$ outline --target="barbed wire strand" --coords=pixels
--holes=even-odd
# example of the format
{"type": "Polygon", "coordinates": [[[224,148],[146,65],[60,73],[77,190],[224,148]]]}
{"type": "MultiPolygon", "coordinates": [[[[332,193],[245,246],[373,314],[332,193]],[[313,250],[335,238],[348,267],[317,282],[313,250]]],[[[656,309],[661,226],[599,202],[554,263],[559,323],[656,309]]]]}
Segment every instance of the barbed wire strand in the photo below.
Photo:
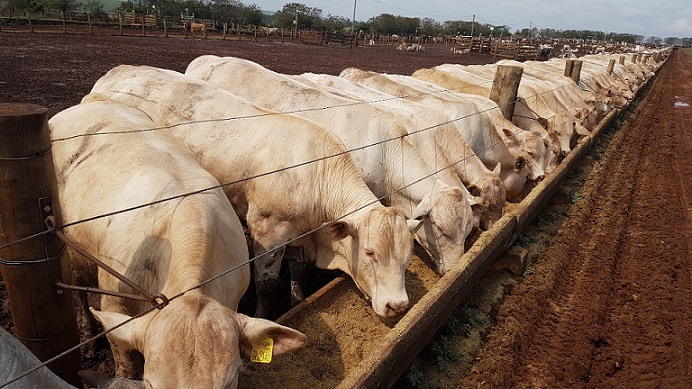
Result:
{"type": "MultiPolygon", "coordinates": [[[[485,109],[440,123],[410,132],[402,137],[395,137],[347,150],[336,154],[323,157],[241,179],[190,192],[169,197],[143,204],[115,211],[68,223],[60,227],[60,229],[106,217],[135,210],[207,191],[225,187],[253,179],[262,177],[336,157],[379,145],[405,137],[413,135],[468,118],[472,116],[482,114],[494,109],[499,109],[498,105],[490,108],[485,109]]],[[[183,125],[241,119],[286,114],[282,112],[270,112],[261,114],[230,118],[201,120],[188,122],[153,128],[139,130],[119,131],[75,135],[75,136],[54,139],[53,142],[70,140],[85,136],[121,134],[145,132],[167,129],[183,125]]],[[[404,95],[369,101],[361,101],[340,105],[322,107],[306,110],[289,111],[293,113],[329,109],[364,104],[374,104],[395,99],[406,99],[412,95],[404,95]]],[[[45,230],[0,246],[0,250],[31,239],[51,233],[53,231],[45,230]]],[[[428,93],[416,93],[415,96],[440,93],[459,93],[445,88],[428,93]]],[[[571,86],[570,82],[536,95],[541,95],[565,87],[571,86]]],[[[522,97],[517,97],[514,102],[521,102],[522,97]]],[[[478,154],[474,152],[469,158],[478,154]]],[[[556,114],[544,119],[553,118],[556,114]]],[[[487,81],[476,86],[493,81],[487,81]]],[[[4,261],[1,257],[0,261],[4,261]]]]}
{"type": "MultiPolygon", "coordinates": [[[[446,124],[458,121],[474,115],[483,113],[500,107],[493,107],[426,128],[414,131],[406,135],[388,139],[345,151],[331,156],[327,156],[295,165],[228,183],[206,188],[191,192],[120,210],[69,223],[57,228],[64,229],[75,225],[153,205],[223,187],[241,182],[294,168],[370,147],[425,131],[446,124]]],[[[32,368],[15,378],[0,385],[3,388],[21,379],[47,365],[125,325],[138,318],[149,313],[158,308],[155,306],[141,312],[101,333],[94,336],[32,368]]],[[[170,302],[187,293],[210,283],[253,262],[260,257],[285,247],[318,231],[331,223],[327,223],[306,232],[280,245],[253,257],[242,263],[235,266],[177,294],[169,298],[170,302]]],[[[398,193],[408,187],[418,183],[474,156],[478,152],[474,153],[429,174],[358,208],[336,219],[332,223],[351,215],[373,204],[380,203],[383,199],[398,193]]],[[[0,247],[1,249],[26,240],[52,232],[52,230],[37,233],[0,247]]],[[[548,93],[561,88],[572,85],[568,83],[538,94],[548,93]]],[[[485,150],[493,148],[500,142],[489,145],[485,150]]],[[[180,124],[164,127],[170,128],[180,124]]],[[[446,88],[445,92],[452,92],[446,88]]],[[[515,102],[521,100],[517,98],[515,102]]]]}

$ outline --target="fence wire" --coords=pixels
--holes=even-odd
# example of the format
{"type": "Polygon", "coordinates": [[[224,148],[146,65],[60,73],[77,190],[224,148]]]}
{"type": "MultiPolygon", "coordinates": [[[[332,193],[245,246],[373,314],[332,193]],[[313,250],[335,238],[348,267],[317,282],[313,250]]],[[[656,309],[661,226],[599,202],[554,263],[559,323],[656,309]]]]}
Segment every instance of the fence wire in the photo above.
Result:
{"type": "MultiPolygon", "coordinates": [[[[56,228],[56,230],[134,210],[228,186],[336,157],[397,140],[455,122],[499,108],[495,106],[490,108],[482,110],[427,127],[409,132],[404,135],[383,140],[351,149],[335,154],[307,161],[294,165],[206,188],[111,212],[102,214],[81,220],[70,222],[56,228]]],[[[88,136],[120,134],[155,131],[173,128],[184,125],[244,119],[266,116],[290,114],[355,106],[363,104],[375,104],[388,101],[408,98],[413,95],[403,95],[369,101],[357,101],[352,103],[308,109],[283,112],[271,112],[262,114],[178,123],[171,125],[145,129],[126,131],[117,131],[101,133],[83,134],[51,140],[57,142],[88,136]]],[[[156,305],[139,313],[117,325],[96,335],[28,370],[16,377],[0,385],[0,389],[9,385],[119,328],[155,310],[156,305]]],[[[281,249],[320,230],[330,223],[325,223],[290,240],[280,245],[255,256],[169,298],[172,301],[195,289],[199,288],[254,262],[259,257],[281,249]]],[[[420,178],[363,206],[349,212],[336,219],[332,223],[349,216],[371,205],[379,203],[384,199],[456,165],[478,155],[477,151],[469,155],[420,178]]],[[[532,96],[515,98],[514,103],[523,101],[575,85],[568,82],[532,96]]],[[[0,246],[0,250],[28,240],[54,232],[50,230],[45,230],[0,246]]],[[[445,88],[428,93],[415,93],[416,96],[443,93],[458,93],[445,88]]],[[[0,258],[0,265],[20,265],[19,261],[8,261],[0,258]]],[[[581,100],[545,119],[551,118],[586,100],[581,100]]],[[[500,143],[496,142],[481,151],[489,150],[500,143]]],[[[491,80],[474,86],[479,86],[492,82],[491,80]]],[[[26,265],[33,264],[27,261],[26,265]]]]}

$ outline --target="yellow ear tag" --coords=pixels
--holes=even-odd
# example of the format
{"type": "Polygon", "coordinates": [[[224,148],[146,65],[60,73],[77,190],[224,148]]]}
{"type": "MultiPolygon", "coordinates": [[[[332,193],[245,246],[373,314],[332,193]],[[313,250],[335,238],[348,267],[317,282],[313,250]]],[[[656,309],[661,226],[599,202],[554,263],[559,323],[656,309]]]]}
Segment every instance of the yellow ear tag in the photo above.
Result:
{"type": "Polygon", "coordinates": [[[257,346],[253,347],[250,358],[252,362],[266,363],[270,363],[272,358],[273,352],[273,338],[267,338],[261,342],[257,346]]]}

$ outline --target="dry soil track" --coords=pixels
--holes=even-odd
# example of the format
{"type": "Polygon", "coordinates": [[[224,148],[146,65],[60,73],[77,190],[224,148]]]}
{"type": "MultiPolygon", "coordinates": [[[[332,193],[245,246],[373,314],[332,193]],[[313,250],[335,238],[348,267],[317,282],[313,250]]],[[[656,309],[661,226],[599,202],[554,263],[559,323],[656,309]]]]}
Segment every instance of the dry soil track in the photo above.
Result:
{"type": "Polygon", "coordinates": [[[460,383],[459,387],[531,388],[689,388],[692,382],[692,283],[691,278],[692,218],[690,197],[692,193],[692,108],[686,106],[692,99],[692,57],[677,49],[655,80],[646,98],[618,130],[579,194],[579,201],[549,247],[536,264],[535,273],[513,288],[499,308],[497,323],[491,331],[470,374],[460,383]]]}

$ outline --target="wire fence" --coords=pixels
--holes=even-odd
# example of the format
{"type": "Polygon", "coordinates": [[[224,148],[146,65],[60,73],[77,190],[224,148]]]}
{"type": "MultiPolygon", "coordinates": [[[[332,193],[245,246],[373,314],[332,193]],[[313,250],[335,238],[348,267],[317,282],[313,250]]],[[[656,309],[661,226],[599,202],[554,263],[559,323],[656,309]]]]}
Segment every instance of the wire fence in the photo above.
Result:
{"type": "MultiPolygon", "coordinates": [[[[151,202],[67,223],[61,226],[56,226],[54,230],[45,230],[5,244],[0,245],[0,250],[48,234],[76,225],[158,204],[251,180],[333,158],[407,137],[460,121],[475,115],[480,115],[500,107],[496,106],[480,110],[471,114],[453,118],[447,121],[411,131],[404,135],[383,140],[350,149],[331,155],[306,161],[293,165],[210,187],[168,197],[151,202]]],[[[486,151],[498,145],[498,142],[490,144],[486,149],[474,152],[401,187],[343,215],[339,218],[303,233],[292,239],[255,256],[173,296],[168,297],[170,302],[193,290],[201,287],[252,263],[258,258],[269,253],[282,249],[320,230],[329,224],[349,216],[371,205],[379,203],[384,199],[400,192],[407,188],[478,155],[480,151],[486,151]]],[[[267,116],[303,113],[305,112],[357,106],[365,104],[370,105],[388,101],[401,99],[405,100],[414,95],[401,95],[376,100],[356,101],[352,103],[283,112],[270,112],[261,114],[186,122],[165,126],[127,131],[117,131],[100,133],[82,134],[64,138],[53,139],[52,142],[61,142],[88,136],[121,134],[164,130],[184,125],[245,119],[267,116]]],[[[6,387],[53,362],[123,326],[155,310],[158,306],[154,306],[139,313],[117,325],[94,336],[32,368],[12,379],[0,385],[0,389],[6,387]]],[[[551,93],[563,88],[573,87],[575,84],[568,82],[547,90],[533,96],[523,97],[517,97],[513,103],[551,93]]],[[[432,92],[419,92],[416,96],[427,94],[431,95],[441,93],[457,93],[445,87],[432,92]]],[[[586,99],[575,101],[573,105],[564,108],[553,113],[553,117],[568,110],[578,104],[586,103],[586,99]]],[[[32,262],[21,263],[17,261],[10,261],[0,258],[0,265],[28,265],[32,262]]],[[[489,80],[475,86],[481,86],[493,81],[489,80]]]]}

